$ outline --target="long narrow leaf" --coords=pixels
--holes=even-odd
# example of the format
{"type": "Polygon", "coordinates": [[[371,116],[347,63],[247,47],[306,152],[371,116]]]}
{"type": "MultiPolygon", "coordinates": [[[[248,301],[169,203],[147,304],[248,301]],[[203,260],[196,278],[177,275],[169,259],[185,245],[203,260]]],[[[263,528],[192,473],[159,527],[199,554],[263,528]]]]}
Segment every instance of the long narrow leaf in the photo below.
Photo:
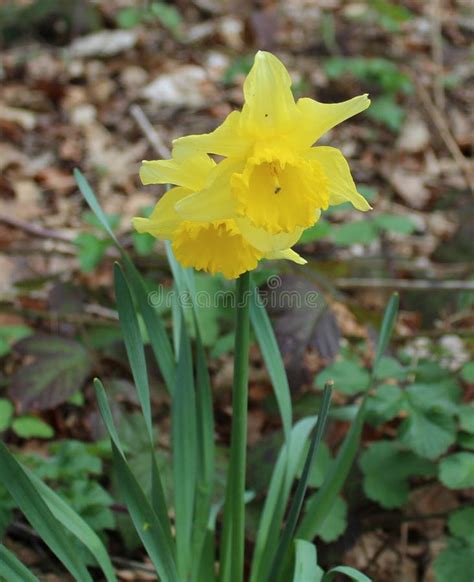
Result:
{"type": "Polygon", "coordinates": [[[28,472],[30,479],[55,518],[78,539],[85,545],[95,559],[103,571],[106,578],[107,582],[115,582],[116,580],[114,569],[106,549],[98,535],[92,529],[67,503],[39,478],[31,472],[28,472]]]}
{"type": "Polygon", "coordinates": [[[120,323],[128,357],[137,391],[144,419],[150,442],[154,441],[153,440],[150,395],[144,350],[134,304],[132,298],[127,282],[120,267],[117,263],[114,270],[115,290],[120,323]]]}
{"type": "Polygon", "coordinates": [[[177,558],[179,574],[182,579],[188,579],[191,572],[191,542],[196,484],[197,456],[196,406],[191,348],[185,325],[182,324],[179,357],[174,396],[172,403],[172,441],[176,528],[177,558]]]}
{"type": "Polygon", "coordinates": [[[4,546],[0,544],[0,580],[4,580],[7,582],[39,582],[39,579],[24,566],[13,553],[4,546]]]}
{"type": "Polygon", "coordinates": [[[348,577],[357,582],[373,582],[366,575],[353,568],[345,566],[338,566],[325,573],[322,579],[322,582],[330,582],[339,574],[343,574],[348,577]]]}
{"type": "Polygon", "coordinates": [[[98,201],[92,189],[87,180],[80,170],[76,168],[74,171],[74,177],[84,198],[95,215],[103,227],[117,246],[120,248],[121,246],[110,226],[109,222],[98,201]]]}
{"type": "MultiPolygon", "coordinates": [[[[306,514],[302,521],[297,533],[298,538],[309,540],[313,539],[332,508],[336,498],[342,489],[351,468],[359,446],[360,437],[365,419],[370,386],[363,399],[356,416],[342,444],[335,460],[328,472],[321,487],[306,508],[306,514]]],[[[396,320],[398,305],[398,294],[393,294],[387,306],[381,326],[377,356],[379,360],[387,346],[396,320]]],[[[372,383],[374,376],[374,372],[372,372],[372,383]]]]}
{"type": "Polygon", "coordinates": [[[142,277],[141,277],[130,258],[124,252],[123,257],[127,279],[135,297],[146,327],[151,346],[157,363],[163,376],[168,391],[171,395],[174,389],[175,375],[175,361],[170,341],[163,321],[150,302],[148,293],[142,277]]]}
{"type": "Polygon", "coordinates": [[[372,371],[372,374],[375,375],[381,358],[383,355],[389,343],[397,317],[399,304],[399,297],[398,293],[393,293],[385,310],[384,316],[381,327],[379,337],[377,348],[372,371]]]}
{"type": "Polygon", "coordinates": [[[212,532],[208,532],[208,526],[213,492],[214,478],[214,458],[215,454],[214,439],[214,424],[212,400],[212,393],[209,375],[206,363],[204,348],[202,344],[201,337],[196,322],[196,418],[197,440],[197,478],[195,512],[193,531],[193,564],[200,564],[206,537],[212,536],[212,532]]]}
{"type": "Polygon", "coordinates": [[[43,540],[78,582],[92,582],[92,579],[84,563],[79,559],[76,545],[67,534],[63,527],[53,515],[32,482],[25,470],[9,451],[4,444],[0,442],[0,463],[1,467],[0,478],[6,488],[28,520],[43,540]]]}
{"type": "Polygon", "coordinates": [[[280,567],[286,559],[296,527],[297,522],[300,514],[307,488],[308,480],[311,468],[324,431],[330,406],[331,390],[330,386],[326,385],[317,421],[301,477],[298,484],[292,503],[286,524],[281,537],[274,559],[269,578],[269,582],[279,579],[280,567]]]}
{"type": "Polygon", "coordinates": [[[292,430],[289,441],[285,443],[279,454],[273,473],[260,520],[258,533],[253,557],[250,582],[260,582],[267,579],[276,549],[283,519],[294,480],[302,461],[308,438],[316,423],[316,417],[308,417],[296,423],[292,430]]]}
{"type": "Polygon", "coordinates": [[[98,403],[101,414],[112,441],[113,459],[121,494],[127,507],[137,532],[161,579],[165,582],[178,582],[178,576],[174,559],[174,553],[162,523],[148,501],[144,492],[130,468],[123,453],[117,433],[113,424],[112,416],[103,385],[97,379],[95,384],[98,403]]]}
{"type": "Polygon", "coordinates": [[[266,367],[271,379],[273,388],[282,420],[285,439],[289,439],[292,423],[292,410],[291,397],[286,372],[271,324],[270,320],[262,303],[259,298],[257,286],[253,286],[253,290],[250,306],[250,318],[266,367]]]}

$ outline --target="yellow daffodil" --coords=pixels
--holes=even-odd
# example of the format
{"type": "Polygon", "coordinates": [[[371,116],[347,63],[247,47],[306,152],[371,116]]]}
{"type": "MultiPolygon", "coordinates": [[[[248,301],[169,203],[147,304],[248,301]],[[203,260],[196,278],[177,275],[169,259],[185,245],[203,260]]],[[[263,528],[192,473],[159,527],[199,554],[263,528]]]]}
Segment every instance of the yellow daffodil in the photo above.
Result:
{"type": "Polygon", "coordinates": [[[224,191],[209,187],[179,205],[183,216],[198,217],[204,221],[218,220],[227,215],[243,217],[254,226],[273,234],[289,233],[312,226],[319,216],[320,211],[349,200],[359,210],[365,211],[371,209],[366,200],[358,193],[345,158],[338,149],[331,147],[311,147],[321,136],[336,125],[367,108],[370,102],[366,94],[341,103],[327,105],[305,97],[295,102],[291,90],[291,79],[283,64],[271,53],[258,51],[252,68],[244,83],[245,103],[241,112],[233,111],[216,130],[209,134],[185,136],[174,141],[174,151],[183,159],[198,153],[215,154],[227,157],[220,180],[231,185],[224,191]]]}
{"type": "Polygon", "coordinates": [[[200,197],[210,191],[224,199],[230,198],[230,187],[226,162],[216,165],[214,161],[204,153],[181,157],[178,153],[173,160],[144,161],[140,171],[141,180],[145,185],[171,183],[176,185],[161,198],[149,218],[135,218],[132,223],[138,232],[146,232],[158,238],[171,241],[175,256],[183,266],[207,271],[213,274],[219,272],[229,279],[236,278],[242,273],[254,269],[261,258],[274,259],[285,258],[301,264],[306,262],[290,247],[298,241],[303,229],[296,229],[291,233],[284,233],[273,235],[252,225],[248,218],[237,216],[233,211],[213,220],[203,219],[198,216],[181,216],[179,208],[190,198],[199,205],[200,197]]]}

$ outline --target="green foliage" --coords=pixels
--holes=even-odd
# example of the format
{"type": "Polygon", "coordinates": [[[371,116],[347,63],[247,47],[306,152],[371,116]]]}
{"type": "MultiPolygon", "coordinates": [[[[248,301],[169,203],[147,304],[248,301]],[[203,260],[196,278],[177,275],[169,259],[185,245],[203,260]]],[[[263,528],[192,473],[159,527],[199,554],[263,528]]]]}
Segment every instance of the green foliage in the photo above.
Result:
{"type": "Polygon", "coordinates": [[[142,23],[159,23],[171,32],[174,36],[179,37],[180,30],[182,25],[182,18],[177,8],[164,2],[155,1],[142,7],[137,7],[131,6],[121,9],[118,13],[116,19],[119,26],[126,29],[134,27],[142,23]]]}
{"type": "Polygon", "coordinates": [[[39,418],[31,415],[25,415],[14,419],[12,423],[12,429],[19,437],[27,439],[28,438],[33,438],[48,439],[53,437],[55,433],[53,428],[45,422],[39,418]]]}
{"type": "Polygon", "coordinates": [[[241,76],[247,75],[251,68],[253,64],[254,58],[253,54],[237,57],[229,67],[224,74],[222,81],[225,85],[229,85],[235,82],[236,77],[241,76]]]}
{"type": "Polygon", "coordinates": [[[457,538],[449,538],[446,549],[441,552],[434,561],[434,569],[437,582],[471,582],[474,578],[474,544],[466,543],[465,540],[457,538]]]}
{"type": "MultiPolygon", "coordinates": [[[[30,327],[19,325],[5,325],[0,327],[0,358],[10,353],[12,346],[16,342],[32,334],[32,331],[30,327]]],[[[1,427],[1,420],[0,425],[1,427]]]]}
{"type": "Polygon", "coordinates": [[[385,28],[390,32],[395,32],[399,31],[401,25],[410,20],[414,17],[413,13],[407,8],[399,3],[395,3],[387,0],[370,0],[369,7],[373,12],[379,24],[385,28]]]}
{"type": "Polygon", "coordinates": [[[360,466],[364,475],[363,485],[364,491],[368,497],[388,509],[400,507],[407,502],[410,488],[409,479],[416,475],[435,475],[435,468],[434,464],[419,457],[409,451],[404,450],[396,441],[379,441],[372,444],[362,455],[360,459],[360,466]]]}
{"type": "Polygon", "coordinates": [[[440,463],[439,474],[440,481],[446,486],[451,489],[461,489],[474,487],[474,453],[463,451],[445,457],[440,463]]]}
{"type": "Polygon", "coordinates": [[[371,106],[367,112],[368,117],[372,118],[373,120],[383,124],[393,131],[398,132],[402,125],[405,118],[405,112],[392,95],[386,95],[381,97],[375,98],[372,101],[371,106]]]}
{"type": "Polygon", "coordinates": [[[7,399],[2,398],[0,401],[0,432],[4,431],[10,426],[14,411],[14,407],[12,403],[7,399]]]}
{"type": "Polygon", "coordinates": [[[333,381],[336,389],[341,392],[347,394],[356,394],[364,391],[368,388],[370,380],[370,374],[365,368],[355,361],[342,359],[329,366],[316,377],[315,385],[321,389],[328,381],[333,381]]]}

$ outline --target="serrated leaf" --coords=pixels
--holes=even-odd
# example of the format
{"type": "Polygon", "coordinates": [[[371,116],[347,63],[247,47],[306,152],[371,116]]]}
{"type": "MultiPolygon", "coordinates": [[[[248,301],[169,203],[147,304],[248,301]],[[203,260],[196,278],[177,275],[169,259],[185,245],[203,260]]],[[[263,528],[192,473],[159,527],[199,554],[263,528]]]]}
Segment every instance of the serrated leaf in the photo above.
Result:
{"type": "Polygon", "coordinates": [[[452,416],[448,415],[443,412],[434,410],[424,411],[415,409],[411,409],[408,417],[400,426],[398,434],[402,443],[406,444],[409,448],[422,457],[429,459],[434,459],[444,453],[456,441],[456,424],[452,416]]]}
{"type": "Polygon", "coordinates": [[[453,512],[449,517],[448,522],[448,527],[453,535],[468,540],[474,546],[474,507],[466,507],[453,512]]]}
{"type": "Polygon", "coordinates": [[[364,491],[369,498],[377,502],[385,508],[390,509],[402,506],[408,500],[409,488],[408,478],[415,475],[430,475],[434,473],[434,465],[409,451],[401,450],[397,442],[389,441],[380,441],[372,444],[362,455],[359,462],[364,476],[363,485],[364,491]]]}
{"type": "Polygon", "coordinates": [[[387,384],[378,387],[374,395],[371,395],[368,400],[367,407],[367,421],[375,427],[396,417],[402,408],[404,400],[402,391],[398,386],[387,384]]]}
{"type": "Polygon", "coordinates": [[[90,371],[90,361],[88,353],[80,343],[74,340],[61,337],[37,334],[20,341],[15,347],[21,354],[36,356],[35,361],[20,368],[12,377],[9,389],[9,395],[24,410],[41,410],[53,408],[66,401],[81,388],[90,371]]]}
{"type": "Polygon", "coordinates": [[[390,378],[397,379],[401,379],[406,378],[409,372],[399,361],[392,357],[386,356],[382,356],[379,361],[375,377],[378,379],[386,379],[390,378]]]}
{"type": "Polygon", "coordinates": [[[347,526],[347,504],[342,497],[338,496],[335,501],[329,513],[317,532],[317,536],[322,539],[326,543],[330,543],[338,539],[344,532],[347,526]]]}
{"type": "Polygon", "coordinates": [[[334,388],[338,391],[347,394],[356,394],[364,391],[368,388],[370,380],[369,372],[362,366],[356,362],[349,360],[340,360],[327,367],[320,373],[316,376],[315,385],[322,389],[326,383],[332,380],[334,383],[334,388]]]}
{"type": "Polygon", "coordinates": [[[427,411],[430,410],[437,410],[455,414],[458,410],[458,405],[461,395],[461,391],[459,386],[455,380],[451,379],[447,379],[436,383],[417,383],[410,386],[406,389],[405,393],[411,406],[415,408],[427,411]]]}
{"type": "Polygon", "coordinates": [[[444,485],[451,489],[460,489],[474,487],[474,453],[464,451],[450,455],[441,460],[439,468],[439,479],[444,485]]]}
{"type": "Polygon", "coordinates": [[[433,565],[436,576],[436,582],[471,582],[474,578],[474,545],[469,544],[458,538],[450,538],[446,549],[441,552],[436,558],[433,565]]]}
{"type": "Polygon", "coordinates": [[[55,433],[53,428],[41,419],[34,416],[26,415],[21,417],[15,418],[12,424],[12,429],[20,438],[38,438],[45,439],[52,438],[55,433]]]}

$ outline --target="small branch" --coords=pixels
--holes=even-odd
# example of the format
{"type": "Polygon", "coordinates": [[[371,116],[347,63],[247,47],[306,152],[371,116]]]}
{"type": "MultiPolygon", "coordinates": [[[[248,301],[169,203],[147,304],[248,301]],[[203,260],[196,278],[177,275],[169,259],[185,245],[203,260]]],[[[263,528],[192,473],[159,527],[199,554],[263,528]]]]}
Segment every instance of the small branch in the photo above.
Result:
{"type": "Polygon", "coordinates": [[[150,144],[161,159],[167,159],[171,157],[171,152],[152,125],[140,106],[135,104],[130,106],[130,112],[150,144]]]}
{"type": "Polygon", "coordinates": [[[447,281],[425,280],[380,279],[360,278],[339,278],[334,281],[336,286],[343,289],[379,289],[402,290],[413,290],[426,291],[441,290],[464,291],[474,291],[474,281],[463,281],[457,280],[447,281]]]}
{"type": "Polygon", "coordinates": [[[434,0],[432,6],[431,14],[432,38],[432,55],[435,66],[435,74],[433,82],[434,86],[434,100],[438,109],[442,112],[444,112],[446,102],[443,81],[444,77],[443,72],[443,50],[442,27],[442,11],[441,0],[434,0]]]}
{"type": "Polygon", "coordinates": [[[7,225],[24,231],[35,236],[65,242],[71,243],[77,235],[71,232],[65,232],[55,231],[10,215],[0,214],[0,222],[7,225]]]}
{"type": "Polygon", "coordinates": [[[462,153],[450,130],[445,116],[436,106],[433,102],[428,92],[420,81],[416,72],[411,69],[410,74],[416,88],[418,96],[426,109],[451,155],[465,178],[467,186],[470,190],[474,192],[474,183],[472,166],[462,153]]]}

